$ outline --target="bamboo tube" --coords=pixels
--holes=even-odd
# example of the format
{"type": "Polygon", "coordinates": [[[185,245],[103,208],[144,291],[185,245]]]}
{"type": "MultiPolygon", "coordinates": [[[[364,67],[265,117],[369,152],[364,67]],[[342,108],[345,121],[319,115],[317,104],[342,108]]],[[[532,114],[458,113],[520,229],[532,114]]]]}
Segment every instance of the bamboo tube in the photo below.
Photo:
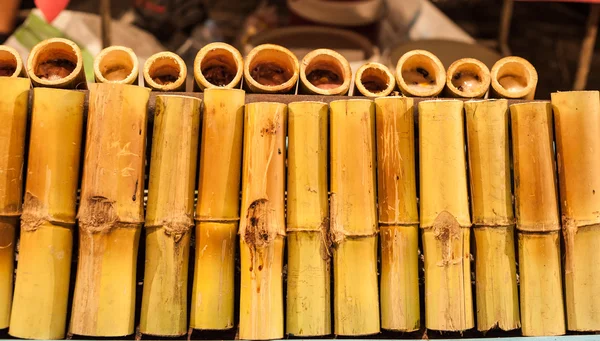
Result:
{"type": "Polygon", "coordinates": [[[193,222],[194,196],[198,148],[201,101],[197,98],[181,96],[157,96],[156,100],[146,219],[146,256],[140,328],[140,332],[144,334],[167,336],[179,336],[187,333],[187,285],[190,239],[193,222]]]}
{"type": "Polygon", "coordinates": [[[33,339],[62,339],[65,334],[75,216],[75,209],[82,142],[84,93],[78,91],[43,88],[34,89],[26,189],[21,226],[19,257],[9,333],[14,337],[33,339]]]}
{"type": "Polygon", "coordinates": [[[462,58],[451,64],[446,73],[446,92],[449,96],[463,98],[481,98],[485,96],[488,91],[490,84],[490,72],[487,66],[477,59],[469,58],[462,58]]]}
{"type": "Polygon", "coordinates": [[[308,53],[302,60],[300,64],[300,92],[305,94],[328,95],[346,95],[349,91],[352,75],[352,71],[348,62],[342,55],[335,51],[328,49],[317,49],[308,53]]]}
{"type": "Polygon", "coordinates": [[[491,70],[491,80],[490,97],[499,98],[522,99],[526,99],[530,100],[534,99],[538,78],[537,72],[533,65],[523,58],[513,56],[509,56],[501,59],[494,64],[491,70]]]}
{"type": "Polygon", "coordinates": [[[241,279],[239,339],[274,339],[283,337],[283,286],[282,275],[285,234],[284,209],[285,169],[286,152],[285,148],[286,132],[287,106],[279,103],[258,102],[246,105],[244,128],[242,184],[242,215],[247,218],[241,220],[240,229],[241,279]]]}
{"type": "Polygon", "coordinates": [[[192,298],[190,328],[220,330],[234,328],[234,280],[236,237],[239,223],[239,201],[243,130],[243,114],[245,95],[243,90],[234,89],[206,88],[204,94],[204,110],[202,124],[198,193],[198,203],[196,209],[196,248],[194,278],[192,298]]]}
{"type": "Polygon", "coordinates": [[[23,166],[24,162],[28,99],[30,84],[30,79],[2,76],[0,80],[0,122],[3,122],[0,126],[0,329],[8,328],[9,324],[13,292],[15,236],[19,218],[22,211],[23,166]]]}
{"type": "Polygon", "coordinates": [[[600,331],[600,266],[600,185],[598,175],[600,171],[600,95],[598,91],[573,91],[573,92],[552,93],[558,164],[558,174],[560,185],[560,198],[566,255],[565,264],[565,289],[568,329],[579,331],[600,331]],[[599,196],[595,195],[599,188],[599,196]]]}
{"type": "Polygon", "coordinates": [[[330,269],[328,191],[327,169],[328,117],[328,105],[320,102],[296,102],[289,104],[288,143],[287,221],[288,257],[286,333],[296,336],[318,336],[331,334],[330,269]]]}
{"type": "Polygon", "coordinates": [[[385,65],[374,62],[370,62],[361,66],[357,71],[355,78],[355,83],[354,96],[362,94],[362,95],[368,97],[384,97],[390,95],[396,86],[396,83],[393,75],[385,65]]]}
{"type": "Polygon", "coordinates": [[[102,50],[98,56],[94,59],[94,73],[97,83],[108,83],[131,84],[137,85],[139,72],[139,62],[135,53],[129,48],[121,46],[111,46],[102,50]]]}
{"type": "Polygon", "coordinates": [[[463,102],[459,100],[445,100],[443,101],[424,101],[419,103],[420,190],[422,240],[425,262],[425,303],[426,325],[428,329],[447,331],[462,331],[474,327],[473,314],[469,246],[471,220],[469,215],[463,123],[463,102]]]}
{"type": "Polygon", "coordinates": [[[444,66],[438,58],[430,52],[423,50],[414,50],[406,53],[399,59],[396,68],[396,82],[401,92],[406,96],[425,97],[433,97],[439,95],[444,88],[446,79],[446,74],[444,66]]]}
{"type": "Polygon", "coordinates": [[[174,92],[186,90],[186,86],[187,68],[185,62],[177,54],[170,52],[160,52],[153,55],[146,60],[143,71],[145,85],[154,90],[165,91],[170,91],[174,92]]]}
{"type": "Polygon", "coordinates": [[[79,211],[79,258],[71,318],[70,332],[77,335],[98,336],[121,336],[133,333],[135,311],[135,281],[137,252],[141,225],[143,221],[143,195],[147,109],[149,89],[137,86],[107,83],[90,85],[85,154],[79,211]]]}
{"type": "Polygon", "coordinates": [[[412,331],[420,329],[419,273],[418,275],[418,217],[416,195],[413,99],[409,98],[395,97],[375,99],[376,115],[379,226],[381,238],[381,295],[380,299],[381,309],[381,323],[383,329],[402,331],[412,331]]]}
{"type": "Polygon", "coordinates": [[[336,335],[366,335],[378,333],[380,329],[379,306],[377,275],[377,238],[378,232],[376,207],[375,152],[375,128],[374,105],[371,100],[361,99],[334,101],[330,103],[330,157],[331,171],[330,175],[331,193],[330,213],[332,238],[334,243],[334,326],[336,335]]]}
{"type": "Polygon", "coordinates": [[[208,88],[216,87],[225,88],[237,88],[241,81],[243,73],[243,58],[239,51],[231,45],[220,42],[215,42],[204,46],[197,54],[195,58],[193,70],[195,79],[194,88],[199,91],[203,91],[208,88]]]}
{"type": "Polygon", "coordinates": [[[23,61],[21,57],[17,51],[13,48],[9,46],[4,45],[0,45],[0,77],[27,77],[25,69],[23,66],[23,61]]]}
{"type": "Polygon", "coordinates": [[[84,71],[82,54],[80,48],[73,42],[69,40],[61,38],[50,38],[39,43],[34,46],[29,55],[27,62],[27,72],[34,86],[40,86],[53,88],[72,89],[86,89],[87,85],[84,71]]]}
{"type": "Polygon", "coordinates": [[[516,278],[516,270],[514,230],[514,217],[512,204],[511,181],[509,157],[509,137],[508,104],[506,100],[489,100],[484,101],[469,101],[465,103],[471,193],[472,197],[473,230],[475,239],[475,246],[477,326],[478,330],[485,331],[496,328],[504,330],[512,330],[520,327],[518,296],[516,278]]]}
{"type": "Polygon", "coordinates": [[[558,212],[553,144],[552,114],[550,104],[544,101],[510,105],[511,117],[515,186],[515,209],[517,221],[518,239],[520,298],[522,333],[526,336],[560,335],[565,333],[565,328],[561,273],[559,235],[560,226],[558,212]]]}
{"type": "Polygon", "coordinates": [[[290,51],[282,46],[270,44],[263,44],[252,49],[246,57],[244,63],[244,76],[245,86],[250,92],[257,93],[294,93],[299,75],[299,64],[295,55],[290,51]]]}

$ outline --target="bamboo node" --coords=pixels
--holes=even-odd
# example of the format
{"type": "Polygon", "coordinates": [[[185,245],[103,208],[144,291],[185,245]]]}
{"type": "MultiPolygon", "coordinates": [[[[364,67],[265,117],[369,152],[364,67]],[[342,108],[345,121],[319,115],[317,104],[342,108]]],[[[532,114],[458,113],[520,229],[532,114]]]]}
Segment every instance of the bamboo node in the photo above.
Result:
{"type": "Polygon", "coordinates": [[[82,202],[78,218],[80,223],[80,227],[91,233],[109,233],[113,227],[114,228],[118,220],[117,214],[114,201],[102,196],[93,196],[82,202]]]}
{"type": "Polygon", "coordinates": [[[23,213],[21,217],[21,227],[26,231],[35,231],[45,222],[50,221],[50,216],[48,212],[48,208],[35,196],[28,192],[25,195],[23,207],[23,213]]]}
{"type": "Polygon", "coordinates": [[[162,226],[166,235],[172,237],[176,243],[180,241],[182,237],[195,225],[191,222],[194,221],[189,217],[185,216],[178,219],[174,218],[170,219],[166,219],[162,226]]]}
{"type": "Polygon", "coordinates": [[[248,244],[251,249],[259,249],[268,247],[272,244],[276,237],[276,230],[270,227],[271,223],[275,221],[273,215],[274,211],[271,207],[268,199],[261,198],[254,201],[250,204],[247,210],[246,221],[246,227],[242,235],[245,243],[248,244]]]}
{"type": "Polygon", "coordinates": [[[434,233],[436,239],[441,242],[442,256],[442,260],[438,262],[438,266],[445,267],[451,264],[462,262],[462,255],[458,255],[456,260],[452,260],[452,240],[458,240],[460,236],[460,226],[456,218],[450,213],[444,210],[438,214],[432,225],[434,233]]]}

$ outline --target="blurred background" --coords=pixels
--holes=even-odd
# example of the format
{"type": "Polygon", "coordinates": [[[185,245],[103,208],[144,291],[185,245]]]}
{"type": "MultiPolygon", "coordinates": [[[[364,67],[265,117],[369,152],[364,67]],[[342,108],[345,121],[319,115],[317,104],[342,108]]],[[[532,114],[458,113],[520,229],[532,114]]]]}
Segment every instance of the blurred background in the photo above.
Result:
{"type": "Polygon", "coordinates": [[[429,50],[437,55],[447,68],[454,60],[464,57],[478,58],[490,67],[503,55],[516,55],[526,58],[536,67],[539,77],[536,99],[548,99],[552,91],[573,89],[578,68],[588,68],[589,74],[582,85],[588,89],[600,89],[600,57],[592,53],[588,62],[585,57],[580,61],[582,43],[587,37],[588,53],[594,50],[598,11],[590,1],[434,0],[154,0],[0,0],[4,7],[0,14],[0,41],[17,48],[25,58],[27,51],[38,41],[51,36],[64,36],[72,39],[83,47],[86,67],[105,44],[130,46],[142,60],[159,51],[170,50],[184,57],[190,70],[197,51],[208,42],[223,41],[235,46],[244,54],[254,46],[263,43],[276,43],[290,48],[300,58],[309,51],[318,48],[331,48],[340,52],[348,59],[355,70],[366,61],[379,61],[392,67],[404,52],[417,48],[429,50]],[[101,26],[102,14],[111,18],[110,33],[103,41],[101,26]],[[52,11],[61,12],[54,20],[52,11]]]}

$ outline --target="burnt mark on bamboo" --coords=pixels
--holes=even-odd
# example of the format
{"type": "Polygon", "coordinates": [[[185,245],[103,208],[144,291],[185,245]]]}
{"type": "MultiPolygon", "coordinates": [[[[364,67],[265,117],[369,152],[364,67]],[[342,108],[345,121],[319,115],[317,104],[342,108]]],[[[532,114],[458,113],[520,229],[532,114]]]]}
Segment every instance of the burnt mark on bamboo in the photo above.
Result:
{"type": "Polygon", "coordinates": [[[109,232],[114,227],[118,221],[118,218],[115,206],[116,202],[103,196],[92,196],[83,200],[81,205],[78,217],[80,223],[80,227],[92,233],[100,232],[105,233],[109,232]]]}
{"type": "Polygon", "coordinates": [[[254,201],[249,205],[246,216],[247,224],[243,235],[245,243],[249,245],[251,250],[266,247],[274,240],[275,234],[270,231],[270,223],[269,215],[270,205],[267,199],[262,198],[254,201]]]}
{"type": "Polygon", "coordinates": [[[455,255],[452,254],[452,246],[453,242],[460,239],[460,225],[454,216],[447,211],[442,211],[437,216],[433,223],[433,229],[435,237],[441,244],[442,255],[442,259],[437,266],[446,267],[454,263],[456,258],[461,259],[463,254],[455,255]]]}
{"type": "Polygon", "coordinates": [[[137,198],[137,192],[139,181],[140,180],[136,180],[136,182],[134,188],[134,193],[132,197],[132,200],[135,202],[137,198]]]}

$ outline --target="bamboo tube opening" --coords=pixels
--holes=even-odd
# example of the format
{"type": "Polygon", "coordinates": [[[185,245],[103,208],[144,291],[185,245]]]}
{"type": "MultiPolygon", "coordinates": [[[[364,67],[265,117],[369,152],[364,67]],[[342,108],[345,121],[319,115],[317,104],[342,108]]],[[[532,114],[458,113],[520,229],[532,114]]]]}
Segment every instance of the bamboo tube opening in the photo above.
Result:
{"type": "Polygon", "coordinates": [[[401,91],[406,95],[410,95],[420,97],[426,97],[437,96],[444,88],[446,76],[445,70],[440,60],[430,52],[422,50],[416,50],[405,53],[399,60],[396,67],[396,80],[401,91]]]}
{"type": "Polygon", "coordinates": [[[67,85],[78,77],[83,68],[83,62],[81,50],[75,43],[66,39],[58,38],[52,38],[39,43],[33,47],[28,59],[27,68],[29,74],[33,82],[40,85],[45,86],[55,87],[67,85]]]}
{"type": "Polygon", "coordinates": [[[496,62],[491,71],[491,86],[498,96],[508,98],[518,98],[533,99],[538,80],[538,76],[534,67],[525,59],[518,57],[506,57],[496,62]]]}
{"type": "Polygon", "coordinates": [[[146,62],[144,68],[144,80],[150,88],[163,91],[170,91],[185,90],[185,83],[187,72],[186,66],[183,60],[177,55],[171,52],[161,52],[151,56],[146,62]]]}
{"type": "Polygon", "coordinates": [[[300,69],[300,75],[302,84],[310,94],[311,93],[326,95],[342,95],[348,92],[351,79],[351,69],[347,60],[341,55],[333,50],[325,49],[317,49],[309,53],[303,58],[300,69]]]}
{"type": "Polygon", "coordinates": [[[446,84],[451,94],[455,96],[469,98],[479,98],[484,96],[488,90],[490,83],[490,72],[486,65],[478,60],[471,58],[464,58],[456,61],[448,68],[446,79],[446,84]]]}
{"type": "Polygon", "coordinates": [[[94,61],[94,72],[97,82],[102,83],[113,83],[132,84],[137,80],[138,74],[138,59],[134,52],[129,48],[118,46],[111,46],[101,51],[94,61]]]}
{"type": "Polygon", "coordinates": [[[8,46],[0,46],[0,76],[9,77],[15,77],[19,76],[22,72],[23,68],[23,64],[19,54],[16,50],[8,46]]]}
{"type": "Polygon", "coordinates": [[[298,79],[298,62],[296,57],[289,50],[277,45],[267,44],[256,46],[248,55],[244,68],[244,76],[250,90],[257,92],[288,92],[293,88],[298,79]]]}
{"type": "Polygon", "coordinates": [[[387,67],[379,63],[367,63],[358,69],[355,80],[356,89],[363,95],[367,97],[381,97],[389,95],[395,87],[395,81],[393,76],[387,67]]]}
{"type": "Polygon", "coordinates": [[[243,62],[242,57],[238,50],[228,44],[222,43],[213,43],[206,46],[199,51],[194,62],[194,75],[198,86],[202,89],[217,86],[215,87],[233,88],[237,86],[242,78],[243,68],[243,62]]]}

